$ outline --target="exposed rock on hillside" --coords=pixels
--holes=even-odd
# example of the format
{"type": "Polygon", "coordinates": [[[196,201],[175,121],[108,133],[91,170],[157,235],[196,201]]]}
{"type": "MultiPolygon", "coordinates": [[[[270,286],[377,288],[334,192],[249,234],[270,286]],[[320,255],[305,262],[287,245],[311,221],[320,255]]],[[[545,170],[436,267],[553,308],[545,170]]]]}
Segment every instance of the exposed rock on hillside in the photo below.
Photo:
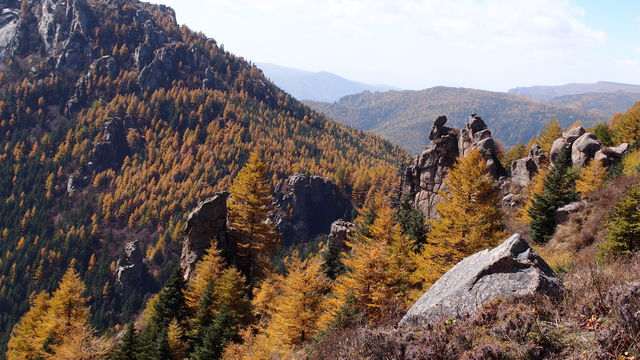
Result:
{"type": "Polygon", "coordinates": [[[317,176],[309,176],[302,174],[295,174],[276,186],[276,209],[273,219],[277,229],[282,235],[282,242],[285,246],[309,241],[321,234],[328,234],[335,220],[350,216],[353,207],[349,199],[342,190],[328,179],[317,176]]]}
{"type": "Polygon", "coordinates": [[[511,181],[525,187],[529,185],[533,177],[540,171],[541,167],[548,164],[548,158],[539,145],[533,145],[529,151],[529,155],[525,158],[513,161],[511,168],[511,181]]]}
{"type": "Polygon", "coordinates": [[[471,114],[469,121],[463,129],[450,128],[445,126],[447,120],[446,116],[441,116],[436,119],[429,135],[431,142],[424,151],[419,154],[412,165],[407,168],[403,178],[402,193],[409,196],[414,205],[422,211],[426,218],[436,218],[435,205],[442,200],[438,192],[444,189],[442,185],[448,169],[452,167],[458,156],[464,155],[467,150],[474,147],[480,150],[487,162],[487,171],[497,178],[507,175],[497,156],[497,148],[485,123],[477,114],[471,114]]]}
{"type": "Polygon", "coordinates": [[[180,265],[183,270],[185,278],[189,278],[196,263],[210,246],[212,240],[216,240],[219,248],[221,249],[223,258],[230,264],[235,264],[236,248],[236,244],[227,233],[227,209],[226,202],[229,194],[226,192],[219,192],[212,197],[202,202],[189,214],[185,230],[185,237],[183,243],[180,265]]]}
{"type": "Polygon", "coordinates": [[[335,221],[331,224],[331,228],[330,232],[329,237],[335,241],[338,247],[338,248],[342,248],[345,242],[348,238],[355,230],[355,224],[340,219],[335,221]]]}
{"type": "Polygon", "coordinates": [[[512,296],[523,296],[541,294],[557,295],[563,290],[563,286],[551,269],[544,261],[526,242],[520,234],[515,234],[493,250],[485,250],[465,258],[440,278],[409,310],[399,324],[404,326],[421,325],[473,313],[488,302],[496,298],[512,296]]]}
{"type": "Polygon", "coordinates": [[[556,223],[559,224],[566,222],[572,214],[577,213],[584,209],[587,205],[587,202],[583,200],[579,201],[572,202],[561,207],[556,210],[554,215],[556,223]]]}
{"type": "Polygon", "coordinates": [[[121,294],[125,296],[129,295],[133,290],[142,284],[147,274],[147,270],[145,265],[143,262],[143,257],[138,245],[138,241],[136,240],[125,244],[124,253],[122,257],[118,260],[116,268],[116,287],[121,294]]]}

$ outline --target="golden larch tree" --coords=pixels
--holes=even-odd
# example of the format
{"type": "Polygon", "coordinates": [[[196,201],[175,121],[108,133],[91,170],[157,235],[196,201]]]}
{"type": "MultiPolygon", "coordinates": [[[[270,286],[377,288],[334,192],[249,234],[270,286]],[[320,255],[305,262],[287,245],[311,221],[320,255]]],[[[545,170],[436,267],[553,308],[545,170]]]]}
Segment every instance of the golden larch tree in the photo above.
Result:
{"type": "Polygon", "coordinates": [[[435,206],[439,217],[429,221],[430,232],[427,236],[427,241],[420,253],[415,256],[418,267],[414,274],[414,281],[419,281],[423,284],[423,288],[427,288],[432,284],[445,272],[465,257],[482,249],[495,246],[505,235],[502,222],[502,214],[500,208],[500,195],[493,179],[486,171],[486,162],[479,150],[472,148],[467,152],[466,156],[459,158],[444,180],[444,184],[448,190],[439,192],[443,200],[435,206]]]}
{"type": "Polygon", "coordinates": [[[229,189],[231,196],[229,200],[229,220],[232,226],[238,233],[238,248],[239,266],[246,274],[250,283],[261,277],[270,266],[270,256],[276,252],[279,241],[279,237],[273,226],[268,220],[272,207],[273,198],[267,175],[267,164],[261,160],[260,151],[254,150],[250,155],[247,163],[239,172],[229,189]]]}
{"type": "Polygon", "coordinates": [[[580,175],[579,179],[576,180],[576,190],[582,198],[586,198],[593,191],[601,189],[604,185],[607,172],[605,167],[600,160],[593,159],[580,175]]]}
{"type": "Polygon", "coordinates": [[[546,125],[546,126],[539,134],[535,142],[548,154],[554,141],[562,136],[562,129],[559,124],[556,118],[555,118],[546,125]]]}

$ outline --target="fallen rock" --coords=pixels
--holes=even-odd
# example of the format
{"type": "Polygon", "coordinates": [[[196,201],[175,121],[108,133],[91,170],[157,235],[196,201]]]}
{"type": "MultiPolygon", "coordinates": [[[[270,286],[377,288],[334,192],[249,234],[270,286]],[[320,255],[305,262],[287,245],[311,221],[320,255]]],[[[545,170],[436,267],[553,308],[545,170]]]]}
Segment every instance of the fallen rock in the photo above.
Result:
{"type": "Polygon", "coordinates": [[[589,160],[594,158],[596,153],[601,147],[601,143],[594,134],[590,133],[585,133],[573,142],[571,149],[571,153],[573,165],[583,167],[589,162],[589,160]]]}
{"type": "Polygon", "coordinates": [[[554,215],[557,225],[565,222],[569,219],[571,215],[580,211],[587,206],[587,202],[583,200],[579,201],[572,202],[561,207],[557,209],[554,215]]]}
{"type": "Polygon", "coordinates": [[[227,235],[227,208],[226,203],[229,193],[227,192],[218,192],[213,197],[209,198],[202,202],[189,214],[184,232],[185,234],[181,256],[180,265],[184,273],[185,279],[189,278],[196,262],[198,261],[210,246],[212,240],[216,240],[222,256],[226,260],[227,264],[235,264],[236,250],[236,245],[232,238],[227,235]]]}
{"type": "Polygon", "coordinates": [[[409,310],[398,324],[402,326],[416,326],[433,323],[446,319],[458,317],[475,312],[485,304],[493,299],[511,296],[525,296],[537,294],[558,295],[563,291],[563,286],[552,270],[544,261],[527,243],[520,234],[515,234],[493,250],[484,250],[464,259],[441,277],[409,310]]]}

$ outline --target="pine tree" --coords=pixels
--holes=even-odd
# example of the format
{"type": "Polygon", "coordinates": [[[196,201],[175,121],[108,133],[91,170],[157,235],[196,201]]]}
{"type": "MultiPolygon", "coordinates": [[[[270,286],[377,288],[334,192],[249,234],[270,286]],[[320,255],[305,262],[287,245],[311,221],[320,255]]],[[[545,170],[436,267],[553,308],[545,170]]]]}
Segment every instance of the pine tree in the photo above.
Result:
{"type": "Polygon", "coordinates": [[[424,217],[421,211],[412,205],[408,197],[409,196],[404,196],[399,205],[395,215],[399,224],[402,228],[403,234],[409,236],[411,240],[415,245],[419,246],[425,243],[426,239],[426,233],[424,217]]]}
{"type": "Polygon", "coordinates": [[[127,327],[126,331],[122,338],[121,342],[112,356],[112,360],[137,360],[137,336],[135,327],[133,323],[134,322],[130,322],[127,327]]]}
{"type": "Polygon", "coordinates": [[[231,313],[227,307],[222,307],[213,321],[208,326],[203,329],[201,343],[195,347],[192,357],[196,360],[213,360],[220,359],[227,344],[237,337],[237,331],[235,327],[235,321],[231,313]]]}
{"type": "Polygon", "coordinates": [[[465,257],[485,248],[495,246],[505,235],[503,228],[500,206],[500,195],[492,177],[486,170],[486,162],[480,151],[472,147],[465,156],[459,159],[443,181],[449,192],[439,192],[443,200],[435,206],[439,217],[428,222],[431,230],[427,236],[427,242],[420,253],[415,258],[417,269],[413,275],[413,281],[422,283],[424,288],[428,287],[450,268],[465,257]]]}
{"type": "Polygon", "coordinates": [[[153,323],[158,329],[167,327],[174,318],[179,322],[183,322],[187,317],[187,311],[185,303],[185,297],[184,295],[185,283],[181,269],[178,265],[160,293],[158,299],[154,307],[155,309],[153,323]]]}
{"type": "Polygon", "coordinates": [[[329,238],[326,248],[322,251],[323,267],[324,273],[327,278],[334,280],[345,271],[344,266],[342,262],[342,252],[337,242],[334,238],[329,238]]]}
{"type": "Polygon", "coordinates": [[[636,184],[630,186],[625,196],[617,204],[610,215],[606,223],[609,232],[604,243],[600,247],[600,258],[614,257],[620,255],[629,255],[637,251],[640,247],[640,184],[636,184]]]}
{"type": "Polygon", "coordinates": [[[529,185],[526,190],[527,197],[525,201],[523,206],[518,211],[519,215],[518,219],[524,223],[528,223],[532,220],[528,213],[534,202],[537,195],[544,193],[544,180],[547,174],[548,168],[549,167],[545,167],[538,170],[540,171],[534,175],[529,185]]]}
{"type": "Polygon", "coordinates": [[[238,247],[238,256],[241,262],[240,266],[242,271],[246,274],[249,283],[253,283],[262,276],[270,266],[270,260],[269,256],[274,254],[277,249],[278,235],[268,220],[271,211],[273,199],[266,174],[267,166],[261,159],[260,153],[256,150],[251,153],[248,161],[236,177],[229,190],[231,197],[229,203],[229,220],[232,226],[239,232],[238,247]]]}
{"type": "Polygon", "coordinates": [[[582,198],[585,198],[593,191],[601,189],[604,185],[607,173],[606,169],[603,165],[601,161],[593,159],[588,166],[584,169],[580,175],[580,178],[576,182],[576,191],[580,194],[582,198]]]}
{"type": "Polygon", "coordinates": [[[556,221],[554,216],[557,209],[562,206],[570,202],[577,200],[578,196],[575,190],[575,174],[570,172],[571,166],[570,150],[566,147],[558,156],[552,166],[544,180],[544,191],[540,194],[536,194],[532,206],[528,209],[528,214],[531,219],[530,224],[530,237],[533,242],[544,242],[548,241],[555,231],[556,221]]]}
{"type": "Polygon", "coordinates": [[[554,141],[562,136],[562,129],[559,124],[556,118],[555,118],[546,125],[546,126],[539,134],[535,142],[548,154],[554,141]]]}

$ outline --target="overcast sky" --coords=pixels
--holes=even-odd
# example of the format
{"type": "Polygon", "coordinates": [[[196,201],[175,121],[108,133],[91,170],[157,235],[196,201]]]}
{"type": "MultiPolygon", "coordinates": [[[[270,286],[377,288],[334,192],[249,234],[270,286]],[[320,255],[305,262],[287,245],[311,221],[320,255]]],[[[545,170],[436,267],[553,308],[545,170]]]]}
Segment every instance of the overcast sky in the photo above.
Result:
{"type": "Polygon", "coordinates": [[[503,91],[516,86],[557,85],[572,82],[593,82],[601,80],[640,84],[640,0],[634,0],[481,0],[150,0],[175,8],[178,22],[213,38],[227,50],[250,61],[271,63],[311,71],[328,71],[350,79],[370,83],[386,84],[407,89],[421,89],[439,85],[467,87],[503,91]]]}

